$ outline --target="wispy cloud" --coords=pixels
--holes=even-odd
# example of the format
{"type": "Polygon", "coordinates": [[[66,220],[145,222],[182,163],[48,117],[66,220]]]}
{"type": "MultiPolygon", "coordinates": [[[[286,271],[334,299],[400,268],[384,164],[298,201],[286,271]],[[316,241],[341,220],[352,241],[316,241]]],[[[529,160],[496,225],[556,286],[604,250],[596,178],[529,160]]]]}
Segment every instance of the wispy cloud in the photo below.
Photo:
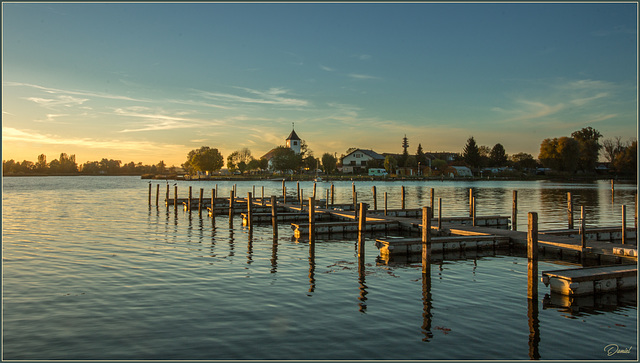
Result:
{"type": "Polygon", "coordinates": [[[92,138],[70,138],[49,134],[44,134],[28,130],[21,130],[14,128],[2,128],[3,141],[9,141],[32,142],[41,144],[62,145],[69,145],[85,147],[96,149],[135,151],[154,151],[166,153],[167,150],[176,149],[182,150],[183,145],[160,144],[146,141],[110,140],[100,140],[92,138]]]}
{"type": "Polygon", "coordinates": [[[367,61],[372,59],[372,56],[368,54],[356,54],[352,56],[360,60],[367,61]]]}
{"type": "Polygon", "coordinates": [[[154,110],[149,108],[136,106],[137,107],[121,108],[116,108],[114,111],[115,115],[144,120],[142,127],[126,129],[119,131],[125,133],[130,132],[153,131],[190,128],[209,126],[216,124],[218,122],[207,121],[183,117],[179,111],[177,115],[171,115],[162,110],[154,110]]]}
{"type": "Polygon", "coordinates": [[[59,94],[74,95],[88,97],[92,97],[109,99],[120,100],[143,102],[151,102],[151,100],[147,99],[134,98],[126,96],[97,92],[82,90],[65,90],[37,85],[27,83],[13,82],[4,82],[3,85],[5,86],[20,87],[18,86],[34,88],[50,94],[59,94]]]}
{"type": "Polygon", "coordinates": [[[227,102],[245,104],[259,104],[285,106],[305,107],[309,105],[309,102],[305,100],[288,97],[283,96],[290,92],[282,88],[271,88],[266,91],[261,91],[243,87],[233,87],[258,97],[243,96],[226,93],[212,92],[197,90],[197,92],[201,97],[221,102],[227,102]]]}
{"type": "Polygon", "coordinates": [[[63,123],[56,120],[56,119],[61,117],[70,116],[67,114],[47,114],[45,119],[41,120],[33,120],[37,122],[52,123],[59,123],[59,124],[63,123]]]}
{"type": "Polygon", "coordinates": [[[332,72],[336,70],[335,69],[321,64],[319,65],[320,69],[321,69],[328,72],[332,72]]]}
{"type": "Polygon", "coordinates": [[[86,98],[79,98],[67,95],[60,95],[54,98],[29,97],[24,98],[46,108],[53,109],[59,107],[59,106],[70,107],[82,104],[89,100],[86,98]]]}
{"type": "Polygon", "coordinates": [[[350,73],[349,75],[348,73],[348,77],[355,79],[363,80],[378,79],[380,78],[378,77],[364,74],[350,73]]]}

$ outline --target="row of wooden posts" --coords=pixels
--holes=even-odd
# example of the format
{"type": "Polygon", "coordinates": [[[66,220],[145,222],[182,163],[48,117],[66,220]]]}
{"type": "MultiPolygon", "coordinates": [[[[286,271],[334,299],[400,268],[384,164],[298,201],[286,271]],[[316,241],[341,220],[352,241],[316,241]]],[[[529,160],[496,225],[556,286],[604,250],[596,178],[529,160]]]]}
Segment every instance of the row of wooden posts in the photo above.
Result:
{"type": "MultiPolygon", "coordinates": [[[[476,215],[477,203],[473,188],[469,188],[469,215],[472,219],[472,225],[477,226],[476,215]]],[[[571,191],[567,195],[567,214],[568,218],[567,229],[574,229],[574,205],[571,191]]],[[[512,230],[517,230],[518,202],[518,190],[513,191],[511,222],[512,230]]],[[[585,242],[585,229],[586,217],[583,205],[580,209],[580,220],[579,231],[583,245],[585,242]]],[[[327,209],[334,204],[334,199],[335,191],[333,183],[330,189],[326,189],[326,197],[327,209]]],[[[626,244],[626,205],[622,205],[622,243],[626,244]]],[[[358,201],[355,183],[352,183],[352,198],[356,217],[357,219],[359,214],[358,201]]],[[[433,219],[433,214],[435,197],[434,188],[430,188],[430,215],[433,219]]],[[[441,229],[442,213],[442,198],[438,198],[438,228],[441,229]]],[[[237,187],[235,183],[230,193],[229,207],[233,208],[237,187]]],[[[303,203],[303,191],[297,182],[297,201],[302,207],[303,203]]],[[[378,211],[376,186],[372,186],[373,202],[373,209],[378,211]]],[[[187,210],[192,211],[192,188],[189,186],[187,205],[187,210]]],[[[218,188],[216,183],[216,188],[212,188],[211,193],[211,199],[212,211],[214,206],[218,188]]],[[[200,188],[198,207],[199,214],[202,212],[203,198],[203,188],[200,188]]],[[[405,210],[405,187],[401,185],[401,209],[405,210]]],[[[387,216],[388,206],[388,194],[384,191],[384,215],[387,216]]],[[[637,192],[635,196],[634,221],[634,226],[637,230],[637,192]]],[[[286,204],[287,199],[285,181],[282,182],[283,202],[286,204]]],[[[177,185],[174,185],[174,209],[178,209],[177,200],[177,185]]],[[[155,203],[158,207],[159,199],[159,192],[160,184],[156,184],[156,198],[155,203]]],[[[149,183],[149,205],[151,205],[152,189],[152,185],[149,183]]],[[[316,200],[316,184],[314,181],[313,192],[313,199],[316,200]]],[[[166,196],[166,200],[169,200],[169,184],[167,184],[166,196]]],[[[265,200],[264,193],[264,186],[262,186],[262,204],[265,200]]],[[[253,193],[249,193],[249,195],[255,196],[255,186],[253,186],[253,193]]],[[[612,190],[614,185],[612,179],[612,190]]]]}

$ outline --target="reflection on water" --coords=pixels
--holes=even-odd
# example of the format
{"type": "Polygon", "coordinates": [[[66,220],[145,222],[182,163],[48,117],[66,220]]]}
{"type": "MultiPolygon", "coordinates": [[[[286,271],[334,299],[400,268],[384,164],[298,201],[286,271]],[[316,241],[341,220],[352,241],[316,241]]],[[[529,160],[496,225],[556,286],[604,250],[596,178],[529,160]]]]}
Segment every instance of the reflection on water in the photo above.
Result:
{"type": "MultiPolygon", "coordinates": [[[[250,231],[225,213],[214,217],[164,206],[148,206],[146,182],[135,178],[85,178],[73,185],[75,178],[7,178],[3,195],[3,351],[5,359],[508,359],[604,359],[603,344],[635,345],[636,339],[637,300],[615,296],[589,302],[542,301],[547,290],[541,287],[536,299],[526,300],[527,259],[501,251],[432,255],[424,274],[419,260],[381,262],[370,235],[361,245],[355,235],[297,241],[287,223],[282,223],[274,234],[271,225],[256,225],[250,231]],[[582,336],[578,342],[567,340],[566,336],[582,336]]],[[[468,215],[468,188],[474,188],[480,214],[510,215],[512,190],[518,190],[520,220],[524,222],[527,211],[537,211],[547,227],[566,225],[566,191],[574,192],[576,203],[587,203],[590,223],[603,225],[619,223],[621,204],[632,205],[635,186],[617,185],[613,206],[608,183],[572,184],[537,182],[406,182],[407,208],[418,208],[430,204],[431,190],[443,201],[443,217],[468,215]]],[[[379,206],[385,191],[389,194],[389,208],[400,207],[400,183],[376,183],[379,206]]],[[[351,182],[335,183],[335,203],[352,203],[351,182]]],[[[359,201],[372,204],[371,183],[356,182],[359,201]]],[[[281,195],[281,183],[264,181],[265,195],[281,195]]],[[[253,189],[252,183],[237,183],[238,196],[253,189]]],[[[218,182],[219,195],[227,195],[233,183],[218,182]]],[[[541,260],[541,269],[558,269],[557,265],[541,260]]],[[[184,198],[189,183],[176,182],[184,198]]],[[[215,184],[204,182],[195,185],[210,191],[215,184]]],[[[312,183],[300,182],[301,189],[312,190],[312,183]]],[[[327,194],[319,192],[331,184],[318,184],[318,197],[327,194]]]]}

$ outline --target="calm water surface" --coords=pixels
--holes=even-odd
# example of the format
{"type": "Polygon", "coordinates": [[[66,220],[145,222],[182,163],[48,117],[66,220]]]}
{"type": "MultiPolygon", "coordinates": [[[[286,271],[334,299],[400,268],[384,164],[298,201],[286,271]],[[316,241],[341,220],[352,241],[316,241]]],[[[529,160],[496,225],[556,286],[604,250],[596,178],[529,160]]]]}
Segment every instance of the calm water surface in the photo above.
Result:
{"type": "MultiPolygon", "coordinates": [[[[417,359],[421,360],[444,359],[637,359],[637,299],[633,296],[616,296],[570,309],[542,304],[548,289],[540,282],[538,304],[527,306],[527,259],[505,255],[433,263],[430,278],[423,278],[419,264],[383,264],[376,261],[378,254],[373,238],[367,240],[364,273],[359,272],[354,238],[319,240],[313,250],[305,241],[296,241],[289,226],[282,223],[275,241],[270,226],[257,226],[251,235],[236,217],[231,226],[226,215],[215,219],[148,205],[148,181],[134,177],[3,178],[3,359],[417,359]],[[631,351],[608,356],[605,347],[610,343],[631,351]]],[[[620,225],[622,203],[628,206],[627,225],[632,226],[635,184],[618,184],[612,197],[609,182],[577,184],[545,182],[480,182],[377,182],[380,207],[384,191],[389,192],[389,208],[400,207],[400,185],[405,185],[409,209],[429,205],[430,187],[443,199],[443,217],[468,215],[468,187],[476,188],[478,214],[511,214],[512,190],[519,190],[519,230],[526,230],[526,212],[538,211],[542,230],[566,227],[566,192],[572,191],[576,206],[585,205],[590,225],[620,225]]],[[[266,195],[281,194],[281,182],[238,182],[238,195],[245,196],[255,183],[258,197],[264,184],[266,195]]],[[[202,186],[207,197],[215,182],[179,183],[179,196],[185,196],[188,184],[194,186],[194,197],[202,186]]],[[[337,202],[351,202],[351,182],[336,182],[337,202]]],[[[371,203],[371,183],[357,182],[358,200],[371,203]]],[[[228,195],[233,182],[218,182],[221,197],[228,195]]],[[[539,271],[564,268],[550,262],[540,262],[539,271]]],[[[311,195],[312,183],[301,183],[305,196],[311,195]]],[[[329,183],[320,183],[317,192],[322,198],[329,183]]],[[[290,193],[297,183],[287,182],[290,193]]],[[[167,185],[161,182],[162,195],[167,185]]]]}

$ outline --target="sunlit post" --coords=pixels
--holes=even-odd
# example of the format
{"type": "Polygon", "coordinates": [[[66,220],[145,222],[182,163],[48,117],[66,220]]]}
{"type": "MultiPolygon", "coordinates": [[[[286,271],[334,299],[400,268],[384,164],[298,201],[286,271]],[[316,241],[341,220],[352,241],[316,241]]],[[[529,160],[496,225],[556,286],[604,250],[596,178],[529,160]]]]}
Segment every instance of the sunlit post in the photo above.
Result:
{"type": "Polygon", "coordinates": [[[513,193],[512,212],[511,221],[512,219],[512,230],[515,231],[517,230],[517,217],[518,209],[517,194],[517,190],[514,190],[513,193]]]}
{"type": "Polygon", "coordinates": [[[374,210],[377,210],[377,199],[376,186],[374,185],[373,187],[372,185],[373,202],[374,210]]]}
{"type": "Polygon", "coordinates": [[[622,205],[622,244],[626,244],[626,206],[624,205],[622,205]]]}
{"type": "Polygon", "coordinates": [[[538,216],[536,212],[530,212],[528,216],[527,252],[528,262],[528,299],[537,299],[538,291],[537,287],[538,283],[537,277],[538,273],[538,268],[537,264],[538,256],[538,216]]]}
{"type": "Polygon", "coordinates": [[[573,207],[572,195],[570,191],[567,194],[567,201],[568,221],[568,229],[573,229],[574,227],[573,207]]]}
{"type": "Polygon", "coordinates": [[[434,188],[431,188],[430,191],[430,206],[432,215],[429,217],[433,218],[434,217],[433,212],[434,214],[434,205],[435,197],[434,188]]]}
{"type": "Polygon", "coordinates": [[[278,233],[277,218],[277,198],[274,194],[271,197],[271,209],[272,219],[273,237],[277,237],[278,233]]]}
{"type": "Polygon", "coordinates": [[[423,207],[422,210],[422,273],[425,274],[430,272],[431,241],[431,219],[430,217],[432,212],[430,207],[423,207]]]}
{"type": "Polygon", "coordinates": [[[155,205],[158,206],[159,204],[159,193],[160,185],[158,184],[156,184],[156,200],[155,205]]]}

